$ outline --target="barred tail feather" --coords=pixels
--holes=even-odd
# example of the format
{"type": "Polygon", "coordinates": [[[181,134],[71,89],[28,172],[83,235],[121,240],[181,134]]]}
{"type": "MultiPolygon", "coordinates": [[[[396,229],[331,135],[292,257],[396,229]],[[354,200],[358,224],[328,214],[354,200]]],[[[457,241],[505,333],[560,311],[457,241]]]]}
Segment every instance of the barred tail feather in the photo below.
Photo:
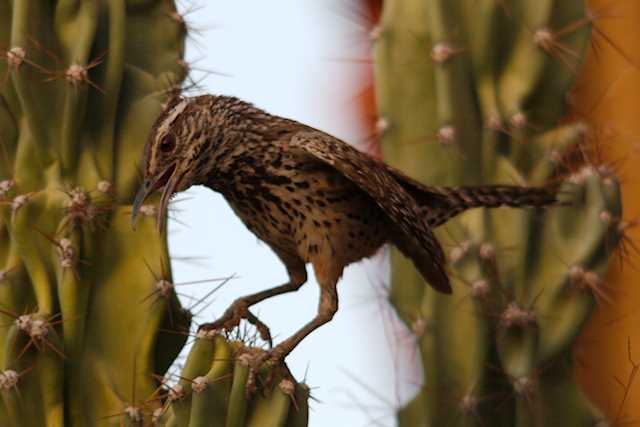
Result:
{"type": "Polygon", "coordinates": [[[505,206],[517,208],[522,207],[543,207],[560,204],[557,195],[557,189],[550,187],[529,187],[496,185],[494,186],[460,187],[433,187],[425,188],[429,193],[428,201],[422,205],[431,227],[435,227],[440,225],[459,214],[469,209],[478,207],[493,208],[505,206]]]}
{"type": "Polygon", "coordinates": [[[564,202],[558,200],[558,186],[534,187],[513,186],[505,185],[495,185],[460,187],[438,187],[425,185],[407,176],[398,170],[386,165],[388,171],[394,178],[417,202],[427,219],[428,225],[432,228],[440,225],[459,214],[469,209],[479,207],[493,208],[502,206],[517,207],[542,207],[565,204],[564,202]]]}

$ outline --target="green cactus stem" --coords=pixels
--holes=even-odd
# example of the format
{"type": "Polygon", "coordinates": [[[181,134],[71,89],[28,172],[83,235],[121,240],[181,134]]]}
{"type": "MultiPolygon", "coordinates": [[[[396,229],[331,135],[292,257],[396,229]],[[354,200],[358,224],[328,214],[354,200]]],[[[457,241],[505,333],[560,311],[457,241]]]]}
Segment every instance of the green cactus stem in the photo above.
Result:
{"type": "MultiPolygon", "coordinates": [[[[132,200],[139,185],[139,160],[150,129],[170,91],[177,90],[185,77],[184,42],[188,27],[170,0],[58,1],[0,0],[0,398],[0,424],[4,426],[47,426],[148,425],[156,413],[172,415],[174,425],[185,425],[171,395],[162,391],[164,376],[187,340],[192,315],[180,305],[173,287],[165,232],[157,233],[155,221],[156,200],[142,208],[136,231],[129,224],[132,200]]],[[[229,399],[231,385],[237,388],[243,379],[218,381],[219,376],[234,372],[232,362],[215,361],[202,373],[205,391],[192,399],[191,425],[205,425],[202,416],[226,418],[229,425],[239,425],[235,415],[226,417],[227,404],[246,420],[269,419],[273,410],[296,426],[306,424],[306,397],[299,387],[267,390],[268,401],[251,403],[252,407],[242,409],[239,398],[229,399]],[[287,406],[293,400],[300,406],[297,413],[287,406]]],[[[227,352],[230,344],[220,341],[214,353],[227,352]]],[[[286,425],[274,420],[271,425],[286,425]]]]}
{"type": "Polygon", "coordinates": [[[440,228],[439,236],[449,251],[450,273],[454,280],[454,297],[439,296],[427,288],[413,268],[394,251],[391,301],[407,325],[423,325],[414,329],[425,371],[424,384],[417,397],[397,414],[401,426],[594,426],[603,416],[585,397],[573,381],[571,347],[595,303],[608,299],[601,278],[622,231],[619,182],[609,169],[575,161],[584,144],[587,124],[562,122],[566,101],[589,36],[590,16],[582,0],[502,1],[486,0],[386,0],[375,44],[376,88],[380,117],[386,124],[381,133],[386,161],[428,184],[453,185],[512,183],[534,186],[557,182],[563,199],[572,203],[543,210],[473,210],[440,228]],[[570,171],[567,165],[581,164],[570,171]]]}

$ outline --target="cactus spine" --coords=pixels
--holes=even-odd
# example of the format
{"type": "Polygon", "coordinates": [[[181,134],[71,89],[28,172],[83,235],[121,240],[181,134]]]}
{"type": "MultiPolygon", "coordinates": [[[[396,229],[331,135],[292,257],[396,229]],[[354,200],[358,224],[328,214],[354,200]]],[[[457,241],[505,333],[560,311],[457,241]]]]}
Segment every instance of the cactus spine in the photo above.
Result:
{"type": "Polygon", "coordinates": [[[601,277],[626,225],[622,220],[618,181],[608,168],[582,162],[586,124],[562,121],[568,95],[587,42],[592,17],[581,0],[385,0],[380,27],[374,32],[376,85],[384,156],[389,163],[430,184],[459,185],[514,182],[532,186],[564,180],[560,189],[573,204],[539,212],[527,210],[472,211],[443,227],[438,234],[448,248],[456,292],[452,298],[440,296],[429,290],[407,262],[393,252],[393,278],[390,300],[415,334],[425,370],[424,385],[420,393],[398,415],[401,426],[480,425],[503,426],[594,426],[603,418],[572,381],[571,346],[595,303],[608,300],[601,277]]]}
{"type": "Polygon", "coordinates": [[[138,163],[150,128],[169,90],[179,87],[187,71],[182,60],[187,27],[170,0],[57,1],[0,0],[0,234],[0,425],[35,426],[146,425],[153,420],[158,425],[245,425],[239,416],[251,421],[247,425],[306,425],[306,390],[285,381],[264,396],[248,402],[242,390],[243,367],[233,368],[235,356],[244,350],[239,343],[230,343],[219,337],[200,337],[178,384],[169,386],[161,380],[186,341],[192,316],[180,305],[172,284],[166,237],[155,232],[154,205],[145,206],[146,217],[134,232],[129,223],[130,204],[138,185],[138,163]]]}

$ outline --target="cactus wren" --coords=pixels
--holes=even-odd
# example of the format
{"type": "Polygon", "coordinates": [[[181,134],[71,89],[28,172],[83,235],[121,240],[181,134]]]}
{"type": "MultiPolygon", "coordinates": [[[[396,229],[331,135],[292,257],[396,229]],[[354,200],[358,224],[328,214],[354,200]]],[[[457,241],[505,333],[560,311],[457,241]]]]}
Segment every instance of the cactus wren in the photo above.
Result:
{"type": "Polygon", "coordinates": [[[153,127],[144,154],[144,183],[133,203],[132,222],[145,197],[163,187],[158,219],[159,229],[163,228],[169,199],[174,193],[199,184],[221,193],[250,231],[269,245],[286,267],[290,280],[285,284],[236,300],[220,319],[200,327],[220,329],[236,327],[243,318],[255,325],[265,340],[271,341],[268,328],[249,311],[249,307],[270,297],[298,290],[307,280],[306,263],[312,263],[320,289],[320,301],[316,317],[267,353],[274,362],[281,361],[309,333],[332,319],[338,308],[337,283],[347,265],[373,255],[384,243],[392,243],[411,260],[427,282],[440,292],[451,293],[443,251],[432,229],[465,210],[474,207],[522,206],[539,207],[556,203],[555,191],[550,188],[529,188],[513,186],[433,187],[424,185],[332,136],[294,121],[272,115],[238,99],[230,97],[207,95],[189,98],[173,96],[153,127]]]}

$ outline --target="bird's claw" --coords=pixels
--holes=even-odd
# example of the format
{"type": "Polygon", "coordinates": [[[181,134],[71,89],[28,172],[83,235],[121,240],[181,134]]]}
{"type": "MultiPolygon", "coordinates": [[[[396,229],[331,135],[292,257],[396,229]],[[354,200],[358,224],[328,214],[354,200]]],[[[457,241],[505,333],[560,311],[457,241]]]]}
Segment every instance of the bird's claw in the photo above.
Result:
{"type": "Polygon", "coordinates": [[[254,395],[258,388],[258,380],[260,370],[266,363],[270,369],[264,383],[268,384],[272,383],[274,375],[277,370],[282,369],[285,371],[285,376],[291,376],[284,362],[285,354],[277,347],[274,349],[248,355],[244,358],[245,362],[249,368],[249,373],[246,385],[246,394],[248,398],[254,395]]]}
{"type": "Polygon", "coordinates": [[[199,328],[199,330],[223,330],[227,331],[231,330],[239,325],[241,320],[244,319],[253,325],[257,330],[262,340],[268,343],[270,349],[272,346],[272,338],[268,326],[259,319],[254,314],[249,311],[248,306],[244,301],[238,300],[231,305],[220,318],[211,323],[202,324],[199,328]]]}

